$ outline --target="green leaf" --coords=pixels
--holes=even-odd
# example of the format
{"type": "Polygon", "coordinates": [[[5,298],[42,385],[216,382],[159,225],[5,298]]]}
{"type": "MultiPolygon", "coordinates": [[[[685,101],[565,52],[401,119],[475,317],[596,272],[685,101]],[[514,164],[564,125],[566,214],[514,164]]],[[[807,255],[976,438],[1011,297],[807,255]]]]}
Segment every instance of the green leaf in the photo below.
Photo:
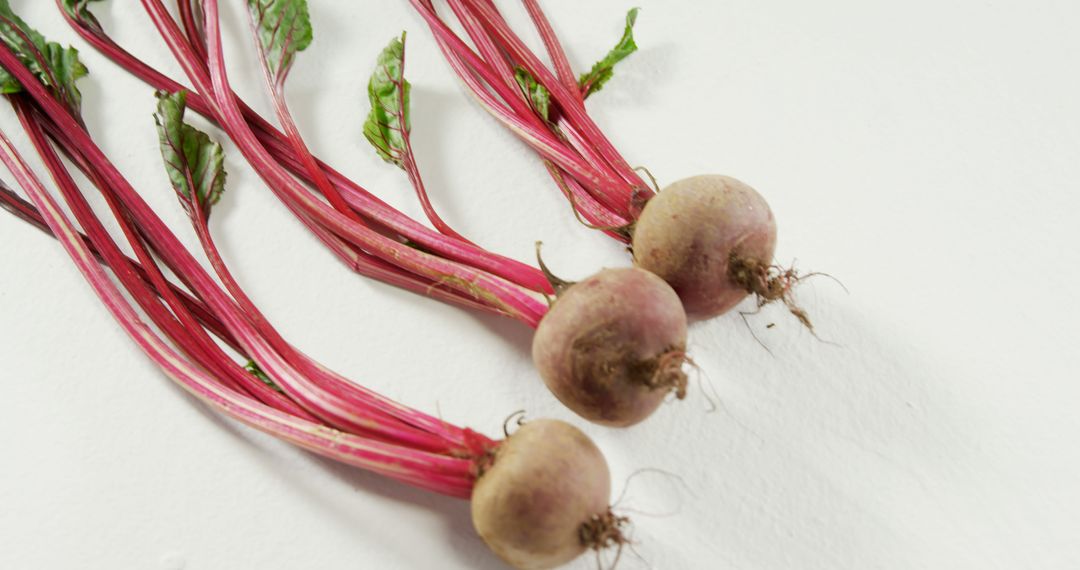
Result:
{"type": "MultiPolygon", "coordinates": [[[[14,13],[7,0],[0,0],[0,38],[16,55],[31,72],[35,74],[46,87],[77,116],[81,113],[81,94],[76,86],[77,80],[88,75],[88,70],[79,60],[77,50],[71,47],[65,48],[58,44],[47,40],[14,13]]],[[[4,69],[0,67],[0,94],[12,94],[22,92],[23,88],[15,78],[4,69]]]]}
{"type": "Polygon", "coordinates": [[[633,28],[636,22],[639,9],[635,8],[628,12],[623,36],[613,49],[601,60],[595,64],[591,70],[580,77],[579,82],[585,98],[602,89],[605,83],[613,77],[615,65],[633,53],[638,49],[633,36],[633,28]]]}
{"type": "Polygon", "coordinates": [[[94,18],[87,7],[90,2],[99,1],[102,0],[62,0],[61,7],[71,17],[79,20],[87,18],[94,18]]]}
{"type": "Polygon", "coordinates": [[[192,191],[194,190],[197,204],[203,216],[208,216],[212,205],[218,203],[225,188],[226,174],[224,167],[224,151],[220,144],[214,141],[207,135],[184,122],[186,107],[186,92],[171,93],[159,90],[156,95],[159,101],[155,116],[162,155],[168,175],[174,189],[190,213],[192,191]]]}
{"type": "Polygon", "coordinates": [[[401,37],[393,39],[378,57],[376,67],[370,79],[368,89],[371,110],[364,125],[364,135],[375,148],[380,157],[386,161],[404,168],[408,144],[406,138],[411,129],[411,122],[409,111],[411,85],[404,77],[404,51],[405,33],[401,37]]]}
{"type": "Polygon", "coordinates": [[[515,79],[526,95],[531,103],[535,111],[545,120],[549,120],[550,104],[550,92],[540,83],[523,67],[517,66],[515,69],[515,79]]]}
{"type": "Polygon", "coordinates": [[[100,0],[62,0],[61,6],[67,16],[83,27],[96,32],[105,33],[100,23],[87,6],[91,2],[102,1],[100,0]]]}
{"type": "Polygon", "coordinates": [[[249,372],[262,382],[274,390],[280,393],[284,393],[283,389],[278,386],[259,366],[255,361],[249,360],[245,367],[249,372]]]}
{"type": "Polygon", "coordinates": [[[295,55],[309,47],[313,39],[313,32],[306,0],[248,0],[249,9],[258,31],[258,37],[267,59],[267,64],[274,77],[281,81],[288,73],[295,59],[295,55]]]}

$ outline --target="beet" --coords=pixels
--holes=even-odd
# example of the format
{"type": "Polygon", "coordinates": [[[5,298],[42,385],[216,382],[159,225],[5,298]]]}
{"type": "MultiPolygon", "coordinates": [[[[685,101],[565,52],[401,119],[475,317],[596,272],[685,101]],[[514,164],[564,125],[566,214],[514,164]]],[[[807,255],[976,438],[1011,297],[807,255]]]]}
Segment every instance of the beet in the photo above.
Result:
{"type": "Polygon", "coordinates": [[[693,319],[707,319],[727,312],[751,293],[761,293],[757,278],[771,268],[776,244],[777,229],[773,213],[761,195],[741,181],[722,175],[705,175],[684,179],[671,184],[648,202],[634,227],[633,240],[634,261],[637,266],[654,273],[669,283],[681,298],[687,314],[693,319]]]}
{"type": "Polygon", "coordinates": [[[686,360],[687,320],[678,296],[662,279],[640,268],[606,269],[562,292],[539,326],[533,342],[533,360],[548,387],[564,404],[588,420],[610,426],[628,426],[646,419],[672,391],[681,399],[685,394],[687,379],[683,366],[686,360]]]}
{"type": "Polygon", "coordinates": [[[591,548],[599,549],[624,542],[619,527],[625,520],[611,515],[609,507],[611,481],[607,463],[597,446],[582,432],[569,424],[556,420],[536,420],[525,424],[496,448],[492,464],[478,479],[471,499],[473,524],[478,533],[492,550],[505,561],[517,568],[528,569],[552,568],[567,563],[591,548]]]}

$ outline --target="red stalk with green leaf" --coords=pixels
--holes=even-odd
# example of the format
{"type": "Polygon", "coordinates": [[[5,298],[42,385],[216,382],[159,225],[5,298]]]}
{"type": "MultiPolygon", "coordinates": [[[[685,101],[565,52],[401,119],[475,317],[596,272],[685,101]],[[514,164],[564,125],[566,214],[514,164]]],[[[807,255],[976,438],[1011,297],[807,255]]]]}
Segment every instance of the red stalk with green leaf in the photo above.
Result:
{"type": "MultiPolygon", "coordinates": [[[[312,157],[284,102],[284,82],[300,50],[307,45],[311,30],[306,3],[299,0],[248,1],[252,37],[257,43],[269,93],[288,142],[283,144],[272,127],[253,113],[234,94],[224,67],[217,2],[189,3],[177,23],[160,0],[143,0],[144,8],[191,83],[187,103],[219,124],[274,194],[329,246],[338,240],[342,248],[424,280],[450,294],[538,327],[533,350],[534,361],[548,386],[568,407],[592,421],[619,426],[637,423],[655,411],[668,393],[685,394],[686,318],[673,292],[661,281],[641,270],[608,270],[588,279],[585,287],[571,287],[546,271],[519,264],[481,264],[493,257],[460,237],[432,209],[410,141],[409,84],[404,78],[404,39],[395,39],[380,56],[369,86],[370,113],[363,132],[383,158],[405,170],[433,224],[442,232],[418,231],[398,212],[354,199],[368,194],[334,176],[333,171],[312,157]],[[320,173],[339,191],[360,220],[335,208],[320,173]],[[550,309],[533,292],[554,293],[557,284],[560,295],[550,309]],[[433,232],[441,249],[413,239],[418,236],[430,239],[433,232]],[[454,250],[472,252],[469,258],[447,254],[454,250]]],[[[175,92],[177,84],[142,64],[110,40],[82,2],[61,2],[61,6],[80,34],[120,64],[159,89],[175,92]]]]}
{"type": "Polygon", "coordinates": [[[662,277],[677,291],[690,317],[704,320],[728,312],[749,295],[756,297],[758,308],[772,302],[783,302],[802,324],[813,330],[805,312],[795,304],[791,291],[801,278],[795,271],[773,264],[776,242],[776,222],[766,201],[753,188],[731,177],[716,175],[695,176],[672,183],[660,193],[649,187],[589,115],[584,101],[602,89],[613,76],[615,66],[638,49],[633,33],[639,11],[635,8],[628,13],[623,35],[613,49],[585,73],[576,76],[560,41],[538,0],[522,0],[552,64],[545,64],[514,31],[492,0],[446,0],[452,15],[465,31],[471,45],[449,27],[431,0],[408,0],[427,25],[451,67],[486,111],[539,153],[556,184],[570,201],[575,214],[589,225],[629,244],[635,265],[662,277]]]}
{"type": "Polygon", "coordinates": [[[53,80],[56,70],[41,55],[56,44],[16,39],[31,30],[0,0],[0,77],[21,124],[75,219],[71,220],[43,182],[39,180],[6,134],[0,131],[0,157],[30,201],[0,183],[0,204],[18,217],[55,236],[116,321],[160,370],[209,407],[242,423],[313,452],[424,489],[472,500],[475,526],[488,544],[511,563],[523,566],[560,564],[586,551],[620,543],[622,519],[609,513],[610,477],[602,455],[586,437],[568,424],[549,420],[531,421],[501,443],[388,400],[335,374],[287,343],[251,302],[219,256],[206,222],[226,186],[221,145],[184,122],[185,95],[160,93],[156,117],[163,159],[169,178],[224,288],[198,263],[97,146],[79,120],[78,109],[64,93],[78,93],[74,82],[85,70],[53,80]],[[85,198],[59,154],[64,153],[106,199],[111,214],[137,259],[126,258],[85,198]],[[507,526],[545,529],[540,533],[499,535],[507,526]],[[171,284],[164,276],[158,260],[176,275],[183,285],[171,284]],[[130,302],[106,274],[107,268],[130,294],[130,302]],[[534,486],[508,499],[506,487],[534,486]],[[210,333],[222,339],[229,349],[208,342],[210,333]],[[34,69],[34,62],[46,62],[44,68],[34,69]]]}

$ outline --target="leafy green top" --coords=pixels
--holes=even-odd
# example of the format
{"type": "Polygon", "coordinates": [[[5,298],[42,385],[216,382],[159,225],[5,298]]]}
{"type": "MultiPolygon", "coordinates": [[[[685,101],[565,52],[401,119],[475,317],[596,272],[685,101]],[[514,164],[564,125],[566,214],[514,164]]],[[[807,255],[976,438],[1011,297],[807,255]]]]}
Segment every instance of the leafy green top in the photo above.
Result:
{"type": "MultiPolygon", "coordinates": [[[[43,36],[24,22],[11,8],[8,0],[0,0],[0,39],[24,64],[47,87],[78,117],[81,112],[81,94],[75,84],[77,80],[88,75],[88,69],[78,60],[78,51],[70,47],[65,49],[59,44],[47,41],[43,36]]],[[[0,67],[0,94],[13,94],[23,91],[23,86],[10,74],[0,67]]]]}
{"type": "Polygon", "coordinates": [[[364,125],[364,135],[375,148],[381,158],[404,169],[408,144],[406,138],[411,129],[409,110],[411,86],[404,78],[405,34],[400,37],[393,39],[378,57],[376,67],[369,81],[368,92],[371,105],[371,110],[364,125]]]}
{"type": "Polygon", "coordinates": [[[100,0],[62,0],[61,6],[68,16],[78,20],[91,19],[96,22],[96,20],[87,8],[87,3],[100,0]]]}
{"type": "Polygon", "coordinates": [[[549,90],[540,83],[523,67],[517,66],[514,71],[516,81],[528,98],[535,111],[545,120],[549,120],[551,99],[549,90]]]}
{"type": "MultiPolygon", "coordinates": [[[[625,33],[619,42],[601,61],[597,62],[589,72],[582,75],[579,80],[579,86],[585,99],[600,90],[613,76],[614,66],[638,49],[633,37],[633,30],[639,9],[633,8],[627,15],[625,33]]],[[[550,121],[552,100],[549,90],[523,67],[517,66],[514,71],[515,79],[537,114],[547,121],[550,121]]]]}
{"type": "Polygon", "coordinates": [[[595,64],[591,70],[580,77],[579,82],[585,98],[602,89],[605,83],[613,77],[614,66],[633,53],[638,49],[633,36],[633,28],[636,22],[639,9],[635,7],[628,12],[623,36],[613,49],[601,60],[595,64]]]}
{"type": "Polygon", "coordinates": [[[156,95],[159,101],[155,119],[159,135],[161,151],[167,173],[174,189],[188,213],[192,215],[192,190],[200,213],[204,218],[209,216],[211,206],[219,201],[225,187],[224,151],[220,144],[212,140],[209,136],[184,122],[186,107],[186,92],[171,93],[159,90],[156,95]]]}
{"type": "Polygon", "coordinates": [[[309,47],[313,39],[313,32],[306,0],[248,0],[249,9],[258,33],[258,38],[266,57],[267,66],[274,77],[279,81],[283,80],[288,73],[295,59],[295,55],[309,47]]]}
{"type": "Polygon", "coordinates": [[[245,367],[249,373],[272,389],[280,393],[284,393],[283,389],[274,382],[261,368],[254,360],[249,360],[245,367]]]}

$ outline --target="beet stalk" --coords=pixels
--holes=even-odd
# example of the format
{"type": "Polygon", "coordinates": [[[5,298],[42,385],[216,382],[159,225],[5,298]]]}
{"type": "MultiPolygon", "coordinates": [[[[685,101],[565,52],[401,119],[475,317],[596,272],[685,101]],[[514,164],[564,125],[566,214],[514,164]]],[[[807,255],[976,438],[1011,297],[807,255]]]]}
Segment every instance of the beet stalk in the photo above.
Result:
{"type": "Polygon", "coordinates": [[[790,293],[799,275],[773,264],[776,240],[776,222],[765,200],[749,186],[731,177],[708,175],[681,180],[656,193],[626,161],[587,113],[584,100],[601,89],[612,76],[615,65],[638,49],[633,36],[638,9],[630,10],[622,38],[606,56],[585,73],[576,78],[559,39],[537,0],[523,1],[552,63],[553,70],[540,60],[510,26],[491,0],[447,0],[449,8],[472,42],[472,48],[445,23],[431,0],[408,0],[429,26],[448,63],[484,108],[539,153],[561,191],[569,198],[576,214],[593,227],[631,245],[635,265],[661,276],[676,290],[691,318],[704,319],[726,313],[749,295],[755,295],[759,306],[776,301],[783,302],[802,323],[809,326],[805,313],[795,305],[790,293]],[[512,88],[515,77],[520,88],[512,88]]]}
{"type": "MultiPolygon", "coordinates": [[[[456,497],[472,497],[476,527],[495,551],[518,567],[544,567],[571,559],[586,550],[621,543],[620,520],[607,507],[611,479],[601,454],[581,432],[559,421],[533,421],[501,443],[398,404],[341,379],[345,385],[333,384],[336,376],[283,341],[231,278],[219,256],[211,261],[231,292],[221,290],[86,134],[73,110],[59,96],[78,79],[73,73],[54,83],[43,82],[43,68],[58,71],[42,54],[59,47],[37,38],[13,46],[8,33],[0,34],[0,67],[14,82],[8,92],[21,123],[72,213],[87,232],[82,234],[0,130],[0,158],[30,198],[29,204],[0,183],[0,203],[8,211],[55,236],[120,326],[165,374],[208,406],[247,425],[318,454],[421,488],[456,497]],[[65,152],[106,198],[112,214],[139,259],[127,259],[87,203],[55,149],[65,152]],[[211,330],[266,367],[267,384],[235,381],[237,366],[224,351],[209,351],[202,335],[211,330]],[[543,521],[545,532],[526,537],[488,532],[490,519],[521,528],[532,527],[528,520],[543,521]],[[148,327],[99,264],[109,268],[162,333],[148,327]],[[150,249],[192,290],[190,294],[165,280],[150,249]],[[586,485],[564,494],[568,481],[550,475],[572,471],[586,485]],[[560,440],[572,444],[548,447],[560,440]],[[41,64],[34,72],[27,66],[41,64]]],[[[220,146],[180,121],[182,95],[163,97],[159,109],[163,154],[175,190],[186,206],[197,233],[225,186],[220,146]]],[[[22,21],[0,18],[1,31],[29,31],[22,21]]],[[[213,258],[215,253],[209,233],[199,236],[213,258]]],[[[7,16],[6,3],[0,3],[0,16],[7,16]]]]}
{"type": "MultiPolygon", "coordinates": [[[[551,310],[520,284],[524,279],[506,280],[482,267],[414,242],[411,235],[397,234],[397,240],[371,228],[405,227],[399,214],[349,201],[360,220],[336,209],[308,190],[303,181],[319,188],[317,164],[348,201],[350,184],[338,184],[328,170],[313,159],[294,128],[285,127],[292,144],[286,149],[266,135],[273,130],[250,112],[234,94],[224,67],[217,2],[207,1],[200,6],[201,22],[187,21],[195,17],[195,10],[182,10],[183,31],[159,0],[144,0],[142,4],[194,87],[186,99],[193,109],[204,111],[224,129],[274,194],[329,244],[334,238],[346,246],[458,296],[520,320],[533,327],[550,328],[549,321],[577,328],[552,335],[536,335],[535,359],[561,355],[573,362],[555,363],[537,361],[538,369],[557,397],[577,413],[593,421],[618,426],[632,425],[650,415],[669,393],[685,394],[684,359],[671,356],[685,353],[686,332],[684,311],[666,284],[658,280],[636,280],[650,285],[647,291],[630,283],[603,290],[637,290],[644,294],[618,303],[597,298],[602,305],[620,308],[586,324],[582,319],[546,317],[572,311],[571,303],[555,302],[551,310]],[[674,326],[658,326],[653,316],[658,311],[671,313],[674,326]],[[603,350],[594,350],[600,337],[613,344],[603,350]],[[628,398],[639,398],[643,401],[610,406],[628,398]],[[608,329],[611,334],[596,336],[596,328],[608,329]],[[667,335],[657,343],[656,330],[667,335]],[[563,346],[543,346],[556,341],[563,346]]],[[[384,53],[372,81],[372,113],[365,133],[386,157],[406,170],[436,227],[441,225],[427,198],[408,138],[408,85],[403,76],[404,46],[392,44],[384,53]]],[[[290,9],[294,19],[306,13],[282,3],[264,2],[252,7],[252,29],[258,43],[272,98],[283,99],[282,83],[297,49],[285,48],[259,24],[271,11],[290,9]]],[[[137,75],[157,85],[176,86],[114,45],[84,8],[65,11],[82,35],[137,75]]],[[[476,248],[445,227],[438,239],[464,249],[476,248]]],[[[591,280],[629,279],[633,272],[609,272],[591,280]]],[[[542,277],[544,285],[531,290],[554,291],[545,271],[528,269],[542,277]]],[[[293,122],[283,101],[276,106],[282,122],[293,122]]],[[[285,26],[306,39],[307,27],[292,22],[285,26]]]]}

